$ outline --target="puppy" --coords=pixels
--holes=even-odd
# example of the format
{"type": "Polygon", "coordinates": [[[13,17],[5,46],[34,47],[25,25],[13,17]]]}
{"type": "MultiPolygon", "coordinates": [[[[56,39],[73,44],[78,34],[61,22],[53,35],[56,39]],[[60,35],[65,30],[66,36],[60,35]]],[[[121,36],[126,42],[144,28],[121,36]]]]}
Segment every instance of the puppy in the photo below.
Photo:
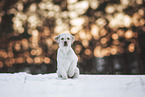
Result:
{"type": "Polygon", "coordinates": [[[64,79],[73,78],[77,78],[79,75],[79,70],[77,66],[77,64],[78,58],[75,53],[71,47],[71,44],[75,41],[75,37],[68,33],[63,33],[55,37],[56,42],[59,43],[59,48],[57,52],[57,71],[58,77],[60,77],[64,79]]]}

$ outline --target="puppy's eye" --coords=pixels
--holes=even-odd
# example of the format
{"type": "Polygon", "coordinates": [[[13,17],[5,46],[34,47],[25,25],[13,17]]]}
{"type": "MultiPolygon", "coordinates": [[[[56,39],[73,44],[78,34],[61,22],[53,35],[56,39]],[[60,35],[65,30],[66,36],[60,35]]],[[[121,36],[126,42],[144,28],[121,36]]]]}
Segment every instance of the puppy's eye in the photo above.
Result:
{"type": "Polygon", "coordinates": [[[61,40],[64,40],[64,38],[61,38],[61,40]]]}
{"type": "Polygon", "coordinates": [[[67,38],[67,40],[70,40],[70,38],[67,38]]]}

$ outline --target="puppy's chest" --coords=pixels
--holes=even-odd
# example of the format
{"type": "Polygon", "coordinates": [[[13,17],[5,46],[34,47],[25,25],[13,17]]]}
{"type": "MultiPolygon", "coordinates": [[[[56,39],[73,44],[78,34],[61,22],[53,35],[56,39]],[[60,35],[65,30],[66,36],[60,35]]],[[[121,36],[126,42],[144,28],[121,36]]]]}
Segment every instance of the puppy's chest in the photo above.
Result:
{"type": "Polygon", "coordinates": [[[64,50],[66,49],[59,49],[58,53],[59,51],[58,55],[58,59],[61,61],[67,61],[71,62],[71,61],[76,59],[77,57],[73,51],[74,50],[70,49],[67,51],[64,50]]]}
{"type": "Polygon", "coordinates": [[[63,54],[62,58],[65,60],[68,60],[69,61],[73,59],[73,55],[69,53],[70,54],[63,54]]]}

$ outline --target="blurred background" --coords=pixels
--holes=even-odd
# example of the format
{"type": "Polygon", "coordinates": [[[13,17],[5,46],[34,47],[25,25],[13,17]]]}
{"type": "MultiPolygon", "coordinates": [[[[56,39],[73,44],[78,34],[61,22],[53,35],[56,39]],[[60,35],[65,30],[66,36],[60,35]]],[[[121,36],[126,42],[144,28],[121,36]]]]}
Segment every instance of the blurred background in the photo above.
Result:
{"type": "Polygon", "coordinates": [[[78,66],[81,74],[145,74],[145,9],[145,0],[0,0],[0,73],[7,72],[13,73],[16,72],[27,72],[32,74],[45,73],[51,73],[56,72],[56,68],[57,64],[56,59],[56,53],[59,45],[55,42],[54,37],[61,33],[70,33],[75,36],[76,40],[72,46],[77,55],[79,59],[78,66]]]}

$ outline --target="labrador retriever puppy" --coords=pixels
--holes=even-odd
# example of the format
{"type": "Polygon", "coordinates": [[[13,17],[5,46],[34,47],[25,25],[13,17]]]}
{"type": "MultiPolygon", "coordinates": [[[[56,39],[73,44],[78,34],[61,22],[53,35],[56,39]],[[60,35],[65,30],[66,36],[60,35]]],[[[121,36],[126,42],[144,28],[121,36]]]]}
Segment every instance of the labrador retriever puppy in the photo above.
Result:
{"type": "Polygon", "coordinates": [[[72,78],[77,78],[79,75],[79,70],[77,66],[78,57],[76,55],[74,51],[71,46],[71,44],[75,41],[75,37],[68,33],[62,33],[55,37],[56,42],[59,43],[59,48],[57,52],[57,71],[58,77],[65,79],[72,78]]]}

